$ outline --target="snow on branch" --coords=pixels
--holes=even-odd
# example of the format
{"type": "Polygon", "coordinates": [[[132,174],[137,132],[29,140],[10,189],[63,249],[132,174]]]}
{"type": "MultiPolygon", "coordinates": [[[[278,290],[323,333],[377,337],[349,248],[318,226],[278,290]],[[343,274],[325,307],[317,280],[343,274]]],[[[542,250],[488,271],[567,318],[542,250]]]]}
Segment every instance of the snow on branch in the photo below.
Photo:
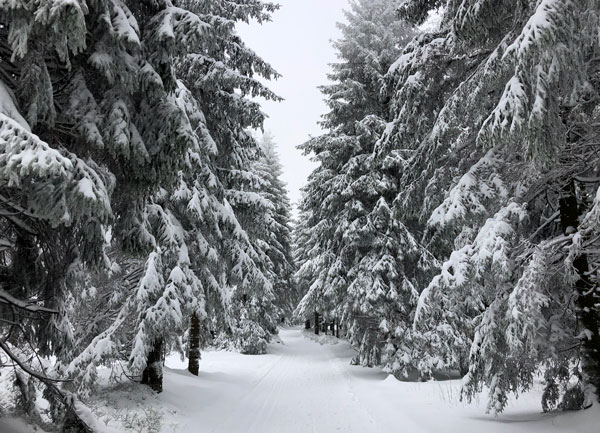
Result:
{"type": "Polygon", "coordinates": [[[36,304],[35,301],[25,301],[18,299],[14,297],[4,290],[0,288],[0,302],[12,305],[18,308],[29,311],[29,312],[38,313],[59,314],[58,310],[47,308],[36,304]]]}

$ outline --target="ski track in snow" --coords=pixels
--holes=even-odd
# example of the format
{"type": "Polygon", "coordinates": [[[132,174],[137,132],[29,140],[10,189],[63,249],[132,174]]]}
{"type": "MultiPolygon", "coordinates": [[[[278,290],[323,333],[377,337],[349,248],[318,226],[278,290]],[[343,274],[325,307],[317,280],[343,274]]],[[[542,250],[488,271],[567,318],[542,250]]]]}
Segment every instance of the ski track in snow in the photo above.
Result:
{"type": "Polygon", "coordinates": [[[373,433],[382,431],[371,415],[360,403],[348,382],[348,378],[335,363],[335,356],[327,346],[321,345],[305,338],[299,330],[281,330],[282,344],[278,345],[277,350],[279,357],[255,385],[238,402],[231,402],[231,411],[225,415],[225,420],[211,429],[211,433],[230,432],[292,433],[321,432],[373,433]]]}
{"type": "Polygon", "coordinates": [[[596,433],[600,412],[597,408],[578,414],[541,414],[540,390],[523,396],[501,416],[485,415],[485,397],[471,406],[458,400],[460,381],[416,383],[402,383],[378,369],[350,366],[349,361],[354,352],[347,342],[330,337],[320,337],[319,343],[299,328],[280,329],[280,341],[269,345],[268,354],[261,356],[246,356],[229,352],[204,352],[200,376],[196,378],[185,371],[186,364],[174,357],[168,358],[165,379],[165,390],[156,401],[165,411],[165,432],[188,433],[444,433],[456,431],[467,433],[483,432],[488,433],[596,433]]]}
{"type": "Polygon", "coordinates": [[[165,392],[158,397],[163,408],[177,408],[166,415],[177,433],[444,433],[456,431],[467,433],[483,432],[488,433],[596,433],[600,412],[597,408],[578,414],[541,414],[540,390],[522,396],[499,417],[485,414],[485,397],[471,406],[459,400],[460,381],[416,383],[402,383],[377,368],[350,367],[349,362],[354,352],[346,341],[328,337],[314,338],[299,328],[280,329],[280,342],[270,343],[267,354],[262,356],[246,356],[229,352],[204,352],[199,378],[187,374],[185,362],[170,358],[165,379],[165,392]]]}

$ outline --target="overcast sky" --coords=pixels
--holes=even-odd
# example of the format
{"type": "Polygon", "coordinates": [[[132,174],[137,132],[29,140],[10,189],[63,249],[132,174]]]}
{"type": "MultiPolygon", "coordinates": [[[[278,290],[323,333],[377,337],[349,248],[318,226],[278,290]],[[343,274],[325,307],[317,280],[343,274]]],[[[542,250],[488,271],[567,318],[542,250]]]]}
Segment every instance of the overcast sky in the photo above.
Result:
{"type": "Polygon", "coordinates": [[[265,129],[273,134],[278,145],[280,157],[284,170],[283,180],[287,183],[291,201],[295,204],[300,197],[300,190],[315,165],[295,147],[307,140],[310,135],[317,135],[321,132],[317,123],[327,110],[317,86],[327,83],[326,75],[329,71],[329,63],[336,61],[335,53],[330,43],[330,39],[337,39],[340,35],[335,22],[344,21],[343,9],[347,8],[348,0],[274,0],[282,6],[273,16],[273,22],[263,24],[239,25],[238,29],[246,44],[277,69],[282,76],[278,81],[270,83],[269,87],[286,100],[279,103],[263,103],[263,109],[269,116],[265,124],[265,129]]]}

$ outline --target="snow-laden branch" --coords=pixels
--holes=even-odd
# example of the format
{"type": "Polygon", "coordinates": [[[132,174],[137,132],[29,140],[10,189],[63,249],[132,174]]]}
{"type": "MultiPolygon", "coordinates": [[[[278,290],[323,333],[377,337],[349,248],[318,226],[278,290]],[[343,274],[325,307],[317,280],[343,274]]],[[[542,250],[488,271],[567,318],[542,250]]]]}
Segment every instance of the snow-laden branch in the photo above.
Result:
{"type": "Polygon", "coordinates": [[[48,308],[40,306],[36,304],[32,301],[25,301],[18,299],[14,297],[4,290],[0,288],[0,302],[12,305],[17,307],[31,312],[38,313],[59,314],[58,310],[48,308]]]}

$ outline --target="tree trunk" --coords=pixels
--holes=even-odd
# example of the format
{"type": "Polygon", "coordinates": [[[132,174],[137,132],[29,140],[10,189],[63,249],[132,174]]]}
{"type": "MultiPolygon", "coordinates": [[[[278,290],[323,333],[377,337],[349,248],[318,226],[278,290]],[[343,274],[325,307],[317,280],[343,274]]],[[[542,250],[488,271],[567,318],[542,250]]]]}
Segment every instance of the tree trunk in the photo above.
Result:
{"type": "Polygon", "coordinates": [[[150,386],[155,392],[160,393],[162,392],[162,380],[163,376],[162,371],[162,347],[163,343],[162,339],[157,339],[154,344],[153,348],[148,355],[147,359],[147,363],[142,375],[142,379],[141,383],[150,386]]]}
{"type": "Polygon", "coordinates": [[[467,356],[459,355],[458,364],[459,373],[461,378],[467,375],[469,370],[469,359],[468,354],[467,352],[467,356]]]}
{"type": "Polygon", "coordinates": [[[339,332],[340,328],[339,318],[335,320],[336,324],[336,337],[339,338],[340,336],[339,332]]]}
{"type": "MultiPolygon", "coordinates": [[[[584,331],[582,339],[582,368],[588,382],[594,385],[600,391],[600,321],[599,312],[597,307],[598,297],[597,289],[590,280],[588,259],[586,254],[581,254],[574,259],[573,265],[579,277],[575,283],[574,288],[577,296],[576,301],[577,312],[579,321],[584,331]]],[[[572,234],[577,230],[580,213],[577,200],[574,181],[570,181],[563,189],[559,200],[562,231],[566,234],[572,234]]]]}
{"type": "Polygon", "coordinates": [[[201,359],[200,348],[200,321],[196,313],[193,313],[191,319],[189,332],[188,349],[188,371],[194,375],[198,377],[199,369],[199,360],[201,359]]]}
{"type": "Polygon", "coordinates": [[[305,322],[305,328],[306,330],[310,329],[311,325],[310,321],[308,318],[305,322]]]}
{"type": "Polygon", "coordinates": [[[319,315],[316,311],[315,314],[315,334],[318,335],[319,335],[319,329],[320,325],[319,320],[319,315]]]}

